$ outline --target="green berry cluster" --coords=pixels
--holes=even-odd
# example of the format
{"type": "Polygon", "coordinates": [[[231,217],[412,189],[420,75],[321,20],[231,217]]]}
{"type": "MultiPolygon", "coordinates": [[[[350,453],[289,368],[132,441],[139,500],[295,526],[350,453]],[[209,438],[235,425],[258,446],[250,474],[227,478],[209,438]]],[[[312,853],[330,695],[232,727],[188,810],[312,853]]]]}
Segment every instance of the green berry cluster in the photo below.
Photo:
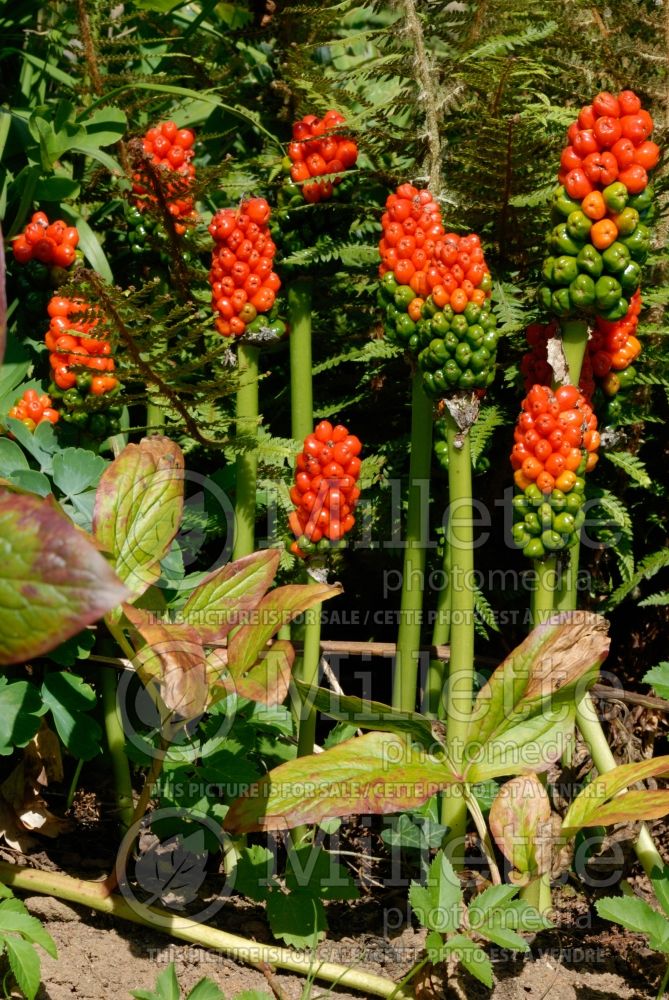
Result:
{"type": "Polygon", "coordinates": [[[417,324],[419,343],[422,348],[418,357],[418,365],[423,374],[423,381],[426,392],[433,397],[440,398],[446,393],[458,390],[468,391],[487,388],[493,381],[495,374],[496,350],[499,337],[496,318],[487,299],[482,306],[470,301],[462,312],[456,314],[450,304],[439,310],[430,296],[423,306],[422,317],[417,324]]]}
{"type": "Polygon", "coordinates": [[[540,559],[551,553],[563,551],[573,544],[585,520],[585,514],[582,509],[584,501],[585,479],[578,475],[569,490],[565,491],[555,488],[547,495],[543,494],[536,484],[532,483],[523,492],[513,497],[514,521],[512,535],[514,542],[527,558],[540,559]]]}
{"type": "Polygon", "coordinates": [[[633,293],[638,289],[641,279],[641,266],[647,258],[650,242],[650,230],[644,223],[650,216],[653,204],[653,188],[649,186],[639,194],[630,195],[622,182],[613,182],[600,193],[594,193],[588,197],[601,197],[606,215],[599,219],[592,217],[601,213],[596,206],[590,209],[586,198],[581,202],[568,196],[563,186],[558,187],[553,197],[552,211],[555,224],[548,238],[549,256],[545,259],[542,271],[544,282],[539,291],[541,305],[549,312],[561,318],[585,312],[611,320],[622,319],[627,313],[633,293]]]}

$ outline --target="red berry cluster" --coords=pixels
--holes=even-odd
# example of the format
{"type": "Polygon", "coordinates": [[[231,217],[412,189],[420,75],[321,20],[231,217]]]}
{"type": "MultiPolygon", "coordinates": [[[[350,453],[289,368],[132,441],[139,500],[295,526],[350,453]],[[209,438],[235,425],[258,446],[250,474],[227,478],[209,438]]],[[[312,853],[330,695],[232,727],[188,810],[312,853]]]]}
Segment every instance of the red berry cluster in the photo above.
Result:
{"type": "MultiPolygon", "coordinates": [[[[550,385],[554,378],[554,372],[548,362],[547,349],[548,341],[554,337],[559,336],[559,325],[557,320],[553,320],[546,324],[535,323],[528,326],[526,332],[527,341],[530,349],[523,355],[520,364],[520,371],[523,377],[524,388],[527,392],[535,384],[550,385]]],[[[586,351],[582,364],[579,382],[579,387],[587,400],[591,401],[595,389],[595,385],[589,351],[586,351]]]]}
{"type": "Polygon", "coordinates": [[[478,235],[461,237],[453,233],[445,233],[439,207],[428,190],[419,190],[409,183],[400,186],[386,201],[386,210],[381,219],[383,235],[378,247],[381,256],[380,275],[392,271],[398,284],[410,286],[418,298],[425,299],[430,293],[435,304],[440,310],[449,304],[455,312],[463,312],[470,300],[482,306],[490,287],[490,278],[478,235]]]}
{"type": "Polygon", "coordinates": [[[597,419],[580,389],[574,386],[562,386],[554,391],[539,384],[532,386],[522,404],[522,409],[514,433],[514,445],[510,456],[516,485],[523,491],[534,482],[543,494],[549,494],[556,488],[566,493],[571,489],[580,471],[589,472],[597,462],[597,450],[600,439],[597,430],[597,419]]]}
{"type": "Polygon", "coordinates": [[[635,334],[642,305],[640,292],[638,290],[631,298],[629,310],[623,319],[616,321],[608,321],[598,317],[588,345],[594,374],[597,378],[604,379],[612,372],[620,372],[625,370],[631,365],[641,352],[641,344],[635,334]]]}
{"type": "Polygon", "coordinates": [[[302,192],[305,200],[314,203],[326,200],[332,195],[333,188],[342,179],[337,177],[320,180],[311,179],[338,174],[355,165],[358,155],[358,148],[356,142],[347,136],[332,133],[345,122],[344,116],[333,110],[329,110],[321,120],[313,115],[307,115],[292,126],[293,141],[288,145],[288,155],[293,164],[290,170],[291,179],[296,183],[303,183],[302,192]]]}
{"type": "Polygon", "coordinates": [[[239,209],[228,208],[217,211],[208,229],[217,244],[212,253],[210,280],[212,292],[212,307],[217,312],[216,327],[223,336],[241,336],[249,323],[253,322],[258,313],[266,313],[271,310],[281,283],[279,276],[272,270],[276,248],[269,231],[270,206],[264,198],[253,198],[243,202],[239,209]]]}
{"type": "Polygon", "coordinates": [[[617,96],[605,91],[597,95],[591,104],[582,107],[577,120],[569,128],[567,134],[568,144],[562,153],[558,178],[570,197],[580,200],[594,190],[601,190],[616,181],[623,183],[630,194],[639,194],[648,184],[648,171],[657,165],[660,153],[659,147],[648,138],[653,128],[653,121],[649,113],[642,108],[640,99],[632,90],[623,90],[617,96]]]}
{"type": "Polygon", "coordinates": [[[77,374],[87,370],[91,374],[90,391],[93,395],[103,395],[115,389],[119,382],[111,373],[116,369],[109,341],[95,336],[94,331],[100,320],[100,316],[92,315],[92,306],[80,299],[68,299],[61,296],[53,296],[47,308],[51,323],[44,339],[49,352],[53,383],[63,390],[73,388],[77,383],[77,374]]]}
{"type": "Polygon", "coordinates": [[[8,416],[21,420],[30,431],[34,431],[35,427],[42,422],[48,422],[55,425],[59,418],[58,410],[54,409],[50,397],[46,394],[39,395],[35,389],[24,390],[23,396],[10,408],[8,416]]]}
{"type": "MultiPolygon", "coordinates": [[[[640,292],[638,290],[631,298],[629,310],[622,320],[608,321],[601,317],[596,317],[583,361],[579,385],[586,398],[592,399],[596,381],[600,382],[607,395],[615,395],[619,388],[615,373],[626,371],[641,353],[641,344],[635,334],[642,305],[640,292]]],[[[553,337],[558,335],[559,327],[557,320],[553,320],[547,324],[532,324],[527,328],[526,335],[530,349],[522,358],[520,368],[526,391],[538,383],[546,385],[551,383],[554,373],[547,360],[547,342],[553,337]]]]}
{"type": "Polygon", "coordinates": [[[45,212],[37,212],[32,215],[31,220],[22,233],[14,239],[12,247],[15,259],[22,264],[26,264],[33,258],[47,265],[68,268],[74,263],[79,237],[77,229],[62,220],[58,220],[50,224],[45,212]]]}
{"type": "Polygon", "coordinates": [[[290,514],[289,525],[298,540],[290,547],[293,553],[301,557],[314,551],[317,545],[322,549],[331,548],[330,543],[337,543],[356,525],[353,513],[360,494],[357,484],[361,467],[360,457],[361,442],[342,425],[333,426],[325,419],[305,439],[303,449],[297,456],[295,479],[290,495],[297,509],[290,514]]]}
{"type": "MultiPolygon", "coordinates": [[[[187,192],[195,177],[195,167],[193,163],[195,135],[189,128],[179,129],[173,121],[168,121],[161,124],[151,127],[144,136],[142,145],[145,156],[154,165],[172,175],[178,175],[167,180],[166,189],[169,213],[175,218],[175,229],[180,235],[186,231],[184,223],[194,220],[193,199],[187,192]]],[[[141,171],[133,174],[133,192],[140,196],[136,201],[137,207],[142,209],[147,201],[157,202],[150,179],[141,171]]]]}

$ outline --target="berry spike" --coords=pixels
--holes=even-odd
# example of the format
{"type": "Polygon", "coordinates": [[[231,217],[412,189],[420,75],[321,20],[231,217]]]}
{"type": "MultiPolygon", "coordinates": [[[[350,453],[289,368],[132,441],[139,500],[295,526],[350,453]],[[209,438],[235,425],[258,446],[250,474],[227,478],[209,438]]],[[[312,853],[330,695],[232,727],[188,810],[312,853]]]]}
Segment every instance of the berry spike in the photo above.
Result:
{"type": "Polygon", "coordinates": [[[623,319],[640,284],[642,266],[648,256],[650,232],[646,224],[651,214],[654,197],[648,174],[659,162],[660,149],[649,137],[653,128],[653,120],[632,91],[626,90],[616,95],[600,92],[591,104],[584,107],[567,132],[567,144],[562,153],[557,188],[553,197],[554,228],[548,240],[550,255],[544,262],[540,300],[546,311],[560,317],[590,314],[611,322],[623,319]]]}
{"type": "Polygon", "coordinates": [[[214,216],[208,230],[215,241],[210,272],[210,281],[212,292],[211,306],[217,314],[216,325],[218,332],[227,337],[240,337],[259,314],[267,313],[272,309],[281,282],[273,267],[276,248],[269,231],[270,206],[264,198],[253,198],[243,201],[239,209],[227,208],[219,210],[214,216]]]}
{"type": "Polygon", "coordinates": [[[599,436],[596,417],[582,392],[575,386],[565,385],[553,391],[539,384],[532,386],[524,400],[514,433],[514,444],[510,458],[516,486],[520,492],[513,500],[515,523],[513,529],[514,542],[528,558],[540,559],[551,553],[565,550],[571,545],[584,520],[582,508],[585,483],[583,476],[594,468],[598,457],[599,436]]]}
{"type": "MultiPolygon", "coordinates": [[[[193,163],[195,135],[189,128],[179,129],[172,120],[150,127],[142,141],[143,155],[150,164],[166,174],[165,187],[168,209],[175,222],[175,230],[181,235],[185,232],[187,224],[192,223],[195,218],[193,197],[188,193],[195,179],[195,167],[193,163]]],[[[153,184],[145,168],[133,174],[133,191],[136,196],[134,200],[137,208],[142,212],[150,202],[155,204],[157,200],[153,184]]]]}
{"type": "Polygon", "coordinates": [[[13,254],[18,263],[25,264],[33,259],[51,267],[69,268],[75,261],[79,237],[77,229],[61,219],[50,224],[45,212],[35,212],[21,234],[14,238],[12,245],[13,254]]]}
{"type": "Polygon", "coordinates": [[[321,120],[313,115],[307,115],[293,125],[291,142],[288,147],[288,156],[291,162],[290,177],[293,182],[302,185],[302,195],[307,202],[316,203],[329,199],[332,195],[334,187],[341,182],[341,174],[356,165],[358,154],[358,146],[352,138],[337,131],[345,122],[345,118],[338,112],[330,109],[321,120]]]}
{"type": "Polygon", "coordinates": [[[289,525],[297,540],[291,546],[291,551],[300,557],[341,547],[345,535],[352,530],[355,524],[353,513],[360,495],[358,483],[361,466],[360,458],[361,442],[342,425],[333,426],[325,419],[305,438],[303,448],[296,458],[295,482],[289,494],[296,508],[289,517],[289,525]]]}

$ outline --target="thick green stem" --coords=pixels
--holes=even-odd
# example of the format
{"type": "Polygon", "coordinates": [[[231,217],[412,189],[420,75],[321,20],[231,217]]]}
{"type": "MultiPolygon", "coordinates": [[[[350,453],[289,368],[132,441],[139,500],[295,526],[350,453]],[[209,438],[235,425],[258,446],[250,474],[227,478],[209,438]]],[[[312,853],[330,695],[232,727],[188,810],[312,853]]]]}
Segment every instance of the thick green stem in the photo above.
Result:
{"type": "Polygon", "coordinates": [[[165,423],[165,411],[162,407],[153,402],[147,401],[147,427],[150,433],[155,434],[159,434],[165,423]]]}
{"type": "Polygon", "coordinates": [[[116,673],[110,670],[102,670],[100,679],[106,735],[113,769],[117,806],[121,825],[126,830],[131,826],[133,819],[133,798],[131,778],[128,760],[125,750],[125,736],[117,708],[117,698],[116,673]]]}
{"type": "Polygon", "coordinates": [[[313,430],[312,350],[311,337],[311,316],[312,282],[310,278],[298,278],[288,287],[288,311],[290,330],[291,414],[291,430],[293,438],[301,443],[313,430]]]}
{"type": "MultiPolygon", "coordinates": [[[[320,660],[321,612],[323,605],[319,604],[305,613],[305,620],[304,643],[302,656],[298,665],[297,676],[311,688],[317,686],[320,660]]],[[[312,707],[300,720],[298,738],[298,756],[306,756],[313,753],[315,737],[317,713],[312,707]]]]}
{"type": "Polygon", "coordinates": [[[242,937],[195,922],[192,918],[179,916],[158,907],[141,905],[137,900],[130,904],[124,897],[108,893],[104,883],[88,882],[58,873],[30,869],[0,861],[0,881],[16,890],[50,895],[159,931],[200,946],[214,949],[256,968],[265,964],[357,990],[368,996],[392,997],[396,1000],[411,1000],[412,994],[399,990],[395,983],[380,976],[328,962],[321,962],[312,955],[278,947],[257,944],[242,937]]]}
{"type": "MultiPolygon", "coordinates": [[[[443,585],[438,592],[435,621],[432,636],[432,646],[447,645],[450,639],[451,603],[450,570],[450,548],[445,537],[442,566],[443,570],[443,585]]],[[[443,718],[445,710],[444,694],[445,678],[445,662],[440,659],[431,659],[429,664],[426,687],[426,698],[427,710],[431,715],[443,718]]]]}
{"type": "MultiPolygon", "coordinates": [[[[590,695],[588,692],[577,706],[576,718],[578,728],[590,751],[592,759],[601,775],[619,766],[610,748],[590,695]]],[[[664,862],[655,845],[646,824],[642,824],[633,846],[638,859],[654,887],[659,886],[662,898],[666,897],[666,879],[663,875],[664,862]]]]}
{"type": "Polygon", "coordinates": [[[534,628],[544,622],[554,611],[556,588],[557,561],[555,556],[550,556],[543,560],[535,560],[534,564],[536,576],[535,586],[531,596],[531,617],[534,628]]]}
{"type": "MultiPolygon", "coordinates": [[[[253,552],[255,547],[257,456],[256,447],[249,447],[236,457],[236,493],[233,559],[238,559],[253,552]]],[[[257,434],[258,416],[258,368],[259,348],[240,343],[238,347],[238,364],[239,386],[237,391],[236,412],[236,427],[237,435],[246,439],[246,444],[251,445],[257,434]]]]}
{"type": "Polygon", "coordinates": [[[408,505],[400,614],[393,691],[393,708],[409,711],[415,711],[426,558],[426,550],[429,528],[427,515],[432,441],[432,404],[423,390],[421,373],[416,370],[412,385],[412,413],[408,505]]]}
{"type": "MultiPolygon", "coordinates": [[[[447,724],[447,751],[452,765],[458,773],[462,765],[464,745],[467,738],[472,706],[474,678],[474,609],[475,605],[471,460],[469,435],[460,432],[450,414],[447,418],[447,433],[449,472],[449,498],[448,541],[450,552],[451,630],[446,714],[447,724]]],[[[450,828],[444,844],[454,867],[463,867],[467,811],[464,797],[452,794],[442,798],[442,823],[450,828]]]]}

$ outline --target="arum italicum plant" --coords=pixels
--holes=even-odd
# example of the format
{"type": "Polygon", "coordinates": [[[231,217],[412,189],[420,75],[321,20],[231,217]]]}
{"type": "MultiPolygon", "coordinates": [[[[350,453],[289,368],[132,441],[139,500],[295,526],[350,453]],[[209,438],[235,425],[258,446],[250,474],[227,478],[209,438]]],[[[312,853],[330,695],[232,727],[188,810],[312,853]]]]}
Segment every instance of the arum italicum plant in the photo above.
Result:
{"type": "MultiPolygon", "coordinates": [[[[412,393],[411,463],[401,610],[393,700],[393,706],[411,712],[415,706],[428,525],[421,516],[426,508],[422,491],[429,487],[433,397],[445,414],[448,431],[449,513],[444,554],[445,579],[455,575],[459,586],[447,588],[448,608],[440,593],[433,641],[439,645],[450,634],[451,646],[448,676],[448,693],[444,699],[444,678],[439,663],[432,663],[428,682],[430,706],[446,717],[448,753],[457,767],[472,705],[474,668],[474,608],[471,459],[468,432],[478,415],[479,397],[494,378],[497,338],[496,321],[489,304],[491,280],[477,235],[462,237],[444,230],[439,209],[429,192],[404,183],[388,198],[382,222],[380,295],[388,336],[417,356],[412,393]]],[[[447,840],[452,846],[463,844],[467,808],[461,798],[446,795],[442,820],[450,829],[447,840]]]]}
{"type": "Polygon", "coordinates": [[[263,332],[260,316],[272,311],[281,282],[273,267],[276,248],[269,231],[270,206],[264,198],[252,198],[242,202],[238,209],[220,209],[213,217],[209,230],[215,242],[210,273],[212,306],[216,313],[216,328],[223,337],[238,338],[237,358],[239,381],[236,409],[237,435],[243,439],[244,449],[236,459],[236,493],[233,556],[237,558],[250,554],[255,546],[257,451],[255,445],[259,415],[258,398],[259,356],[260,349],[253,337],[263,332]]]}
{"type": "MultiPolygon", "coordinates": [[[[538,584],[533,594],[532,607],[535,624],[551,614],[554,607],[562,610],[576,607],[582,496],[586,485],[583,476],[594,467],[600,435],[588,401],[597,378],[608,397],[619,391],[623,372],[629,379],[631,362],[641,349],[634,335],[640,304],[641,267],[648,254],[650,233],[645,224],[652,210],[653,194],[646,173],[658,163],[659,149],[649,138],[654,123],[633,91],[625,90],[616,95],[604,91],[583,108],[569,129],[552,204],[554,227],[548,239],[550,254],[544,262],[540,298],[543,308],[559,320],[539,334],[532,330],[533,350],[525,361],[526,373],[542,365],[554,388],[534,384],[523,404],[512,457],[516,486],[523,492],[513,500],[518,517],[513,536],[526,555],[535,560],[538,584]]],[[[587,691],[577,704],[576,721],[601,775],[617,767],[587,691]]],[[[663,864],[646,828],[642,827],[634,848],[659,894],[663,864]]],[[[540,905],[548,903],[545,891],[540,905]]]]}
{"type": "MultiPolygon", "coordinates": [[[[184,462],[178,444],[157,435],[127,446],[103,474],[96,494],[92,537],[79,530],[51,501],[6,490],[2,498],[2,522],[23,541],[9,572],[24,580],[29,565],[33,597],[44,610],[31,621],[30,633],[18,628],[13,608],[3,612],[2,664],[21,662],[41,654],[98,619],[101,614],[144,683],[162,707],[167,731],[183,726],[229,694],[276,706],[286,699],[295,654],[289,642],[272,640],[280,623],[339,593],[339,588],[324,584],[271,587],[278,564],[278,549],[265,549],[211,571],[190,593],[177,621],[155,617],[137,605],[160,575],[160,567],[180,527],[183,506],[184,462]]],[[[385,978],[331,963],[313,963],[312,958],[284,949],[264,946],[196,922],[159,907],[128,900],[113,890],[125,873],[126,854],[119,855],[120,872],[103,882],[92,882],[12,864],[2,865],[0,881],[21,891],[47,893],[144,926],[158,926],[179,939],[214,948],[252,965],[262,962],[360,990],[365,995],[405,998],[409,996],[385,978]]],[[[159,772],[154,766],[133,813],[133,824],[139,824],[159,772]]]]}

